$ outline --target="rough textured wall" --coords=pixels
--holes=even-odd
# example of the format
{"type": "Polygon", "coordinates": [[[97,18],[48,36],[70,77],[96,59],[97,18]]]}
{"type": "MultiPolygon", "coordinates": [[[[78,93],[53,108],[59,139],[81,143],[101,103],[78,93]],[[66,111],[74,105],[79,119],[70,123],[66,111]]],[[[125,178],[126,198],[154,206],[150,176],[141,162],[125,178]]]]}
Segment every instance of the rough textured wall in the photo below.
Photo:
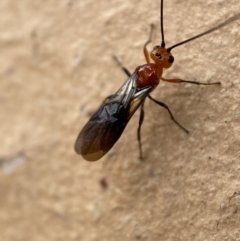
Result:
{"type": "MultiPolygon", "coordinates": [[[[188,136],[171,121],[167,112],[148,100],[146,104],[146,114],[142,132],[144,161],[140,163],[136,135],[139,113],[133,117],[121,138],[108,155],[98,162],[89,163],[74,153],[73,146],[78,133],[89,117],[107,95],[115,92],[127,78],[112,59],[114,53],[132,73],[137,66],[145,63],[142,48],[148,36],[150,23],[157,25],[151,47],[160,43],[159,20],[159,0],[97,1],[91,0],[59,1],[1,0],[0,7],[0,137],[0,226],[1,240],[7,241],[76,240],[92,241],[153,240],[185,241],[222,240],[230,241],[240,240],[240,192],[240,101],[239,56],[240,20],[235,21],[219,31],[173,50],[175,62],[171,70],[165,72],[163,76],[212,82],[221,80],[222,86],[198,86],[161,83],[153,93],[154,97],[168,104],[176,119],[191,131],[188,136]]],[[[238,13],[240,9],[239,0],[226,1],[222,0],[192,0],[186,1],[168,0],[165,4],[164,15],[165,37],[168,46],[208,29],[238,13]]]]}

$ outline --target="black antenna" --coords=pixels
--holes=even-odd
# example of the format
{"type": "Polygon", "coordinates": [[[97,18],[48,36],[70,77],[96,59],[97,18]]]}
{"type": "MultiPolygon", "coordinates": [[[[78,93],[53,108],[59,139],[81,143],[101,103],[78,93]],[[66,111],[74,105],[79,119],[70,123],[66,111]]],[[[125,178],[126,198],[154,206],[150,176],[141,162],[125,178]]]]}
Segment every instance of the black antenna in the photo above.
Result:
{"type": "Polygon", "coordinates": [[[168,53],[169,52],[174,48],[181,45],[198,38],[200,37],[208,34],[223,27],[240,18],[240,13],[239,13],[234,16],[228,19],[224,22],[215,27],[212,28],[204,32],[193,37],[183,41],[168,48],[167,49],[168,53]]]}
{"type": "Polygon", "coordinates": [[[160,24],[161,30],[162,40],[161,47],[163,47],[164,49],[165,45],[164,37],[163,22],[163,0],[161,0],[160,13],[160,24]]]}

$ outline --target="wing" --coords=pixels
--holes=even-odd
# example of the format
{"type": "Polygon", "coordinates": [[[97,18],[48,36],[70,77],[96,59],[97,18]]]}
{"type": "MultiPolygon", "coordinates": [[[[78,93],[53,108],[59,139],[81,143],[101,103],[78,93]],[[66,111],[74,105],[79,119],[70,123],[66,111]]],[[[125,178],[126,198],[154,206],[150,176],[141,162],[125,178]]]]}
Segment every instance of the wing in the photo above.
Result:
{"type": "Polygon", "coordinates": [[[103,103],[86,124],[81,131],[75,143],[75,151],[88,161],[95,161],[99,159],[107,153],[117,141],[120,137],[128,122],[137,109],[141,104],[151,90],[153,86],[146,87],[139,89],[136,84],[136,74],[134,73],[115,94],[105,99],[103,103]]]}

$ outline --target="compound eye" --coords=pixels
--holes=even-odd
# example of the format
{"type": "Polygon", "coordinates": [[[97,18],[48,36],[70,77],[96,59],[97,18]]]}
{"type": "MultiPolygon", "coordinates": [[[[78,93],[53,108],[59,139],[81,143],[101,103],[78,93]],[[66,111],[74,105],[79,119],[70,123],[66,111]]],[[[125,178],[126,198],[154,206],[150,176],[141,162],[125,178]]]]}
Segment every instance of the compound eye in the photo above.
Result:
{"type": "Polygon", "coordinates": [[[162,55],[160,53],[156,53],[155,55],[158,59],[162,59],[162,55]]]}
{"type": "Polygon", "coordinates": [[[156,50],[161,47],[159,45],[155,45],[157,46],[154,46],[153,50],[156,50]]]}
{"type": "Polygon", "coordinates": [[[173,63],[174,61],[174,57],[173,56],[169,56],[168,61],[169,63],[173,63]]]}

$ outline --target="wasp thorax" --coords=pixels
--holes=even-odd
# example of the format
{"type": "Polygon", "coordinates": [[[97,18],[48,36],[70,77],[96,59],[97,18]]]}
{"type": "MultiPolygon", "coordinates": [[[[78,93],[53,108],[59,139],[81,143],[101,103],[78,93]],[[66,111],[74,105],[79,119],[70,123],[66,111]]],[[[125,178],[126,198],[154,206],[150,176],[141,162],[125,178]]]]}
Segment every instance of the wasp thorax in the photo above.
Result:
{"type": "Polygon", "coordinates": [[[155,46],[152,51],[150,55],[151,59],[158,65],[162,66],[163,68],[167,68],[171,67],[172,63],[174,62],[174,58],[170,52],[169,53],[165,47],[157,46],[155,46]]]}

